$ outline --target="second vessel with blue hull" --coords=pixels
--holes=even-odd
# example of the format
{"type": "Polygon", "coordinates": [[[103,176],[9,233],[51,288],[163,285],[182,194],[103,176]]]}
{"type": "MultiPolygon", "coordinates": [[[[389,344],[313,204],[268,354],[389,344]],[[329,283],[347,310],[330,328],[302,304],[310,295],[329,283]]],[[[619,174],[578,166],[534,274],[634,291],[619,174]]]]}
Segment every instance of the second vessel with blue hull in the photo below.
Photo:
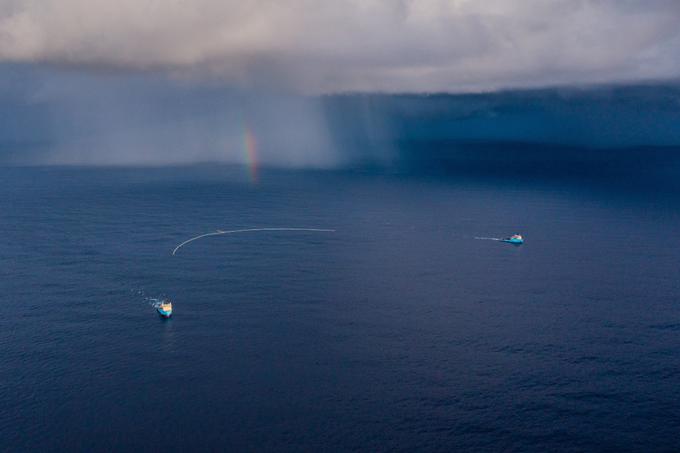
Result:
{"type": "Polygon", "coordinates": [[[508,238],[503,239],[502,241],[505,242],[517,245],[523,244],[524,241],[523,238],[520,234],[514,234],[508,238]]]}

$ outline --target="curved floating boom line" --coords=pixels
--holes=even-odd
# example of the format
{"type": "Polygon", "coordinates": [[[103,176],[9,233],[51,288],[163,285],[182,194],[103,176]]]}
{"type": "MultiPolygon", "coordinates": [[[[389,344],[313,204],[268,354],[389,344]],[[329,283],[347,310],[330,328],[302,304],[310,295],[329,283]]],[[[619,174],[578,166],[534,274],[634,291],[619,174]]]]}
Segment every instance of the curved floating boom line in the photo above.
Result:
{"type": "Polygon", "coordinates": [[[179,244],[172,252],[173,257],[179,249],[185,245],[196,240],[206,237],[227,234],[246,232],[271,231],[292,231],[315,232],[333,232],[337,231],[333,229],[311,228],[248,228],[250,229],[224,230],[216,230],[215,232],[207,233],[191,238],[179,244]]]}

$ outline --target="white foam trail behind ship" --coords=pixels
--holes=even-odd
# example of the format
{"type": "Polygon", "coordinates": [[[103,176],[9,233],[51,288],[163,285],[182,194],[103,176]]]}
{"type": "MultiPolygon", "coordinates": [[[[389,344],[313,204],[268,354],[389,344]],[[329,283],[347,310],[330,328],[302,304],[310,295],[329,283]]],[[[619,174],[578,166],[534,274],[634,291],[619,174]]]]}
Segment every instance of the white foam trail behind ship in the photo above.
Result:
{"type": "Polygon", "coordinates": [[[287,231],[310,232],[335,232],[335,229],[309,228],[294,228],[285,227],[281,228],[256,228],[232,230],[224,231],[220,230],[210,233],[206,233],[189,239],[179,244],[172,252],[173,257],[179,249],[185,245],[196,240],[206,237],[211,236],[248,232],[277,231],[287,231]]]}

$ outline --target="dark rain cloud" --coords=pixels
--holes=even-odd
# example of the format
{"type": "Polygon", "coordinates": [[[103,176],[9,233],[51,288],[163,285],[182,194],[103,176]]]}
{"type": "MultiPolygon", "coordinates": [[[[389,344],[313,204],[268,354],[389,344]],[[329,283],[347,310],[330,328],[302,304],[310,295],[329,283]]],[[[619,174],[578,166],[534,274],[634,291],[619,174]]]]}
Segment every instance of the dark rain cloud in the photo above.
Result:
{"type": "Polygon", "coordinates": [[[166,0],[5,0],[0,6],[0,61],[71,65],[89,69],[162,70],[181,78],[190,77],[214,78],[240,87],[290,89],[307,93],[330,93],[347,91],[390,92],[470,92],[508,88],[677,78],[680,73],[680,2],[673,0],[391,0],[166,0]]]}

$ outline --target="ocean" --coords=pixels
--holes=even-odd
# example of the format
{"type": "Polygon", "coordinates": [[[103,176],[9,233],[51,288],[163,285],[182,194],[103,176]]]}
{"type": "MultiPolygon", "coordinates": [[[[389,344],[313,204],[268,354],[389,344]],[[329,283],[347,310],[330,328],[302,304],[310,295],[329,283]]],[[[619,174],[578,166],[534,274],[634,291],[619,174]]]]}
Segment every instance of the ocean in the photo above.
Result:
{"type": "Polygon", "coordinates": [[[417,451],[679,451],[680,447],[680,195],[674,176],[633,178],[624,175],[539,177],[540,171],[529,174],[412,171],[263,169],[257,174],[239,166],[199,165],[180,167],[2,167],[0,175],[0,451],[417,451]],[[207,237],[170,253],[180,243],[196,235],[220,230],[287,227],[334,229],[330,232],[265,231],[207,237]],[[163,321],[152,308],[155,300],[167,297],[174,301],[173,319],[163,321]],[[517,246],[475,237],[503,237],[515,233],[525,235],[525,245],[517,246]]]}

